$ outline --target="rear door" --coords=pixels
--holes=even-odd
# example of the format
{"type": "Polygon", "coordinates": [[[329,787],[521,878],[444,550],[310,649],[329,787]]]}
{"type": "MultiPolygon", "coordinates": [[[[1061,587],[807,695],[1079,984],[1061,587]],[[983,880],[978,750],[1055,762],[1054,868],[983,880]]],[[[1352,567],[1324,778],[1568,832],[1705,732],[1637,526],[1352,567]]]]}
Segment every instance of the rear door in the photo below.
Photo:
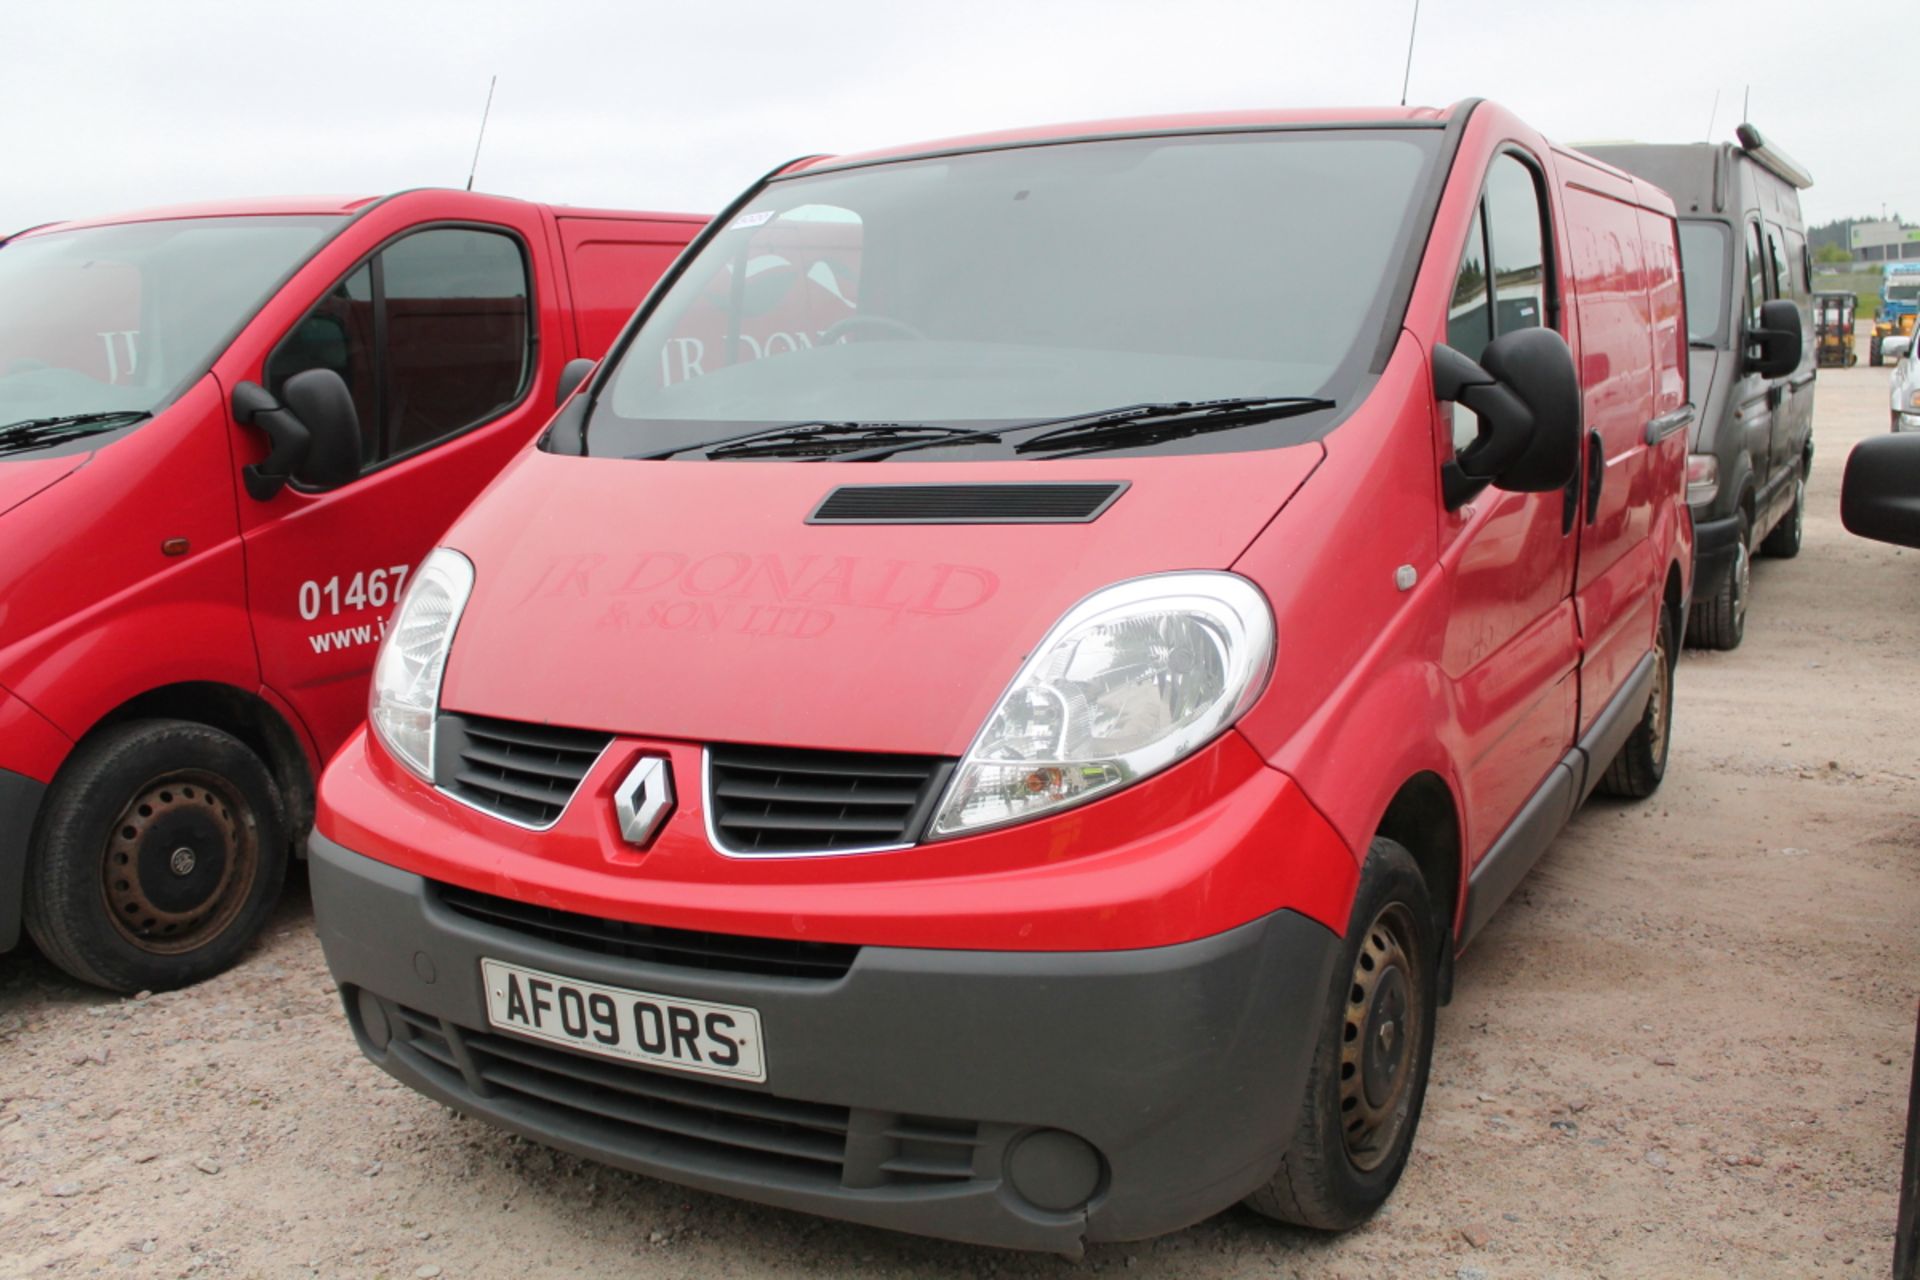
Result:
{"type": "MultiPolygon", "coordinates": [[[[485,219],[399,222],[365,229],[354,250],[342,249],[338,276],[298,322],[273,337],[247,376],[276,392],[297,371],[322,367],[338,371],[353,393],[364,437],[360,477],[325,493],[290,485],[263,503],[238,490],[248,561],[249,605],[265,681],[301,714],[324,757],[364,716],[367,677],[385,624],[414,566],[479,490],[537,433],[552,412],[556,372],[575,347],[542,247],[545,233],[536,206],[487,200],[485,219]]],[[[258,457],[257,433],[237,425],[239,463],[258,457]]]]}
{"type": "Polygon", "coordinates": [[[1658,618],[1659,572],[1650,536],[1661,476],[1653,465],[1647,432],[1655,414],[1654,329],[1649,287],[1652,275],[1633,187],[1623,179],[1580,164],[1563,189],[1580,345],[1577,354],[1582,389],[1586,448],[1575,595],[1582,645],[1579,729],[1584,735],[1626,685],[1640,659],[1651,650],[1658,618]]]}
{"type": "MultiPolygon", "coordinates": [[[[1784,380],[1779,388],[1753,371],[1741,371],[1733,388],[1735,410],[1733,426],[1748,457],[1756,495],[1769,494],[1773,469],[1773,428],[1776,403],[1782,393],[1784,380]]],[[[1745,313],[1742,318],[1742,331],[1734,342],[1733,358],[1742,364],[1749,349],[1745,335],[1759,329],[1761,306],[1776,293],[1763,227],[1757,215],[1750,215],[1743,225],[1742,242],[1745,271],[1745,313]]]]}

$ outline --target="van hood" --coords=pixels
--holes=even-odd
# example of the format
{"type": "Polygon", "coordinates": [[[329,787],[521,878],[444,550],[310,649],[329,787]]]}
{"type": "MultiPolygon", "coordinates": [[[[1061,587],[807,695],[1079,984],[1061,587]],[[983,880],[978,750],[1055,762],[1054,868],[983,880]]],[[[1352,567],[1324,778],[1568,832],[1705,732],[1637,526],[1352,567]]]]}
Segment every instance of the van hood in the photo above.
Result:
{"type": "Polygon", "coordinates": [[[1070,606],[1102,586],[1144,574],[1229,567],[1321,461],[1321,444],[1243,452],[1147,458],[965,463],[652,462],[524,454],[452,529],[444,542],[473,560],[477,581],[457,633],[441,694],[445,709],[661,739],[961,755],[1031,649],[1070,606]],[[1089,523],[961,524],[821,524],[807,518],[838,485],[1059,482],[1121,481],[1127,488],[1089,523]]]}
{"type": "Polygon", "coordinates": [[[48,488],[80,467],[91,455],[87,452],[47,458],[0,459],[0,515],[48,488]]]}

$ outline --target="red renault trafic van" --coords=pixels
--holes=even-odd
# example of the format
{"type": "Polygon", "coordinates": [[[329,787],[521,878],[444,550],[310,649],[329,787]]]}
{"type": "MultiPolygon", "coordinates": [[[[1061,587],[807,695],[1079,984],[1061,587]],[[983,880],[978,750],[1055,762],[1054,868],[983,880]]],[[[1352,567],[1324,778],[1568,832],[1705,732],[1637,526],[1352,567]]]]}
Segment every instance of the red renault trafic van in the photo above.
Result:
{"type": "Polygon", "coordinates": [[[48,957],[76,976],[118,990],[180,986],[235,960],[277,898],[289,850],[305,841],[318,767],[365,717],[366,682],[386,618],[433,540],[551,416],[569,362],[602,355],[649,287],[705,220],[678,215],[561,209],[463,192],[415,191],[379,200],[301,199],[199,206],[42,227],[0,245],[0,951],[27,929],[48,957]]]}
{"type": "Polygon", "coordinates": [[[320,936],[363,1051],[429,1097],[562,1148],[701,1188],[961,1240],[1061,1251],[1180,1228],[1242,1198],[1288,1221],[1339,1229],[1382,1203],[1408,1158],[1452,961],[1593,788],[1644,796],[1662,779],[1692,547],[1684,495],[1686,341],[1671,202],[1647,185],[1553,145],[1494,105],[1450,109],[1219,115],[1076,125],[794,164],[751,189],[679,260],[592,380],[414,573],[375,670],[370,720],[324,775],[311,870],[320,936]]]}

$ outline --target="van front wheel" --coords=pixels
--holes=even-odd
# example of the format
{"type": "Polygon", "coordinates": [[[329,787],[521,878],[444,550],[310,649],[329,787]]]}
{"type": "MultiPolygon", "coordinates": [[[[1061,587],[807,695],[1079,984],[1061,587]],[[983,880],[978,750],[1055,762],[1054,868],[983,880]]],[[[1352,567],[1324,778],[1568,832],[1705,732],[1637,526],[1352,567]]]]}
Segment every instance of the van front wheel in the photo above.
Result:
{"type": "Polygon", "coordinates": [[[179,720],[142,720],[102,729],[77,748],[50,790],[29,862],[24,910],[26,928],[44,955],[75,978],[119,992],[174,989],[216,974],[236,961],[275,905],[286,873],[287,847],[277,790],[265,765],[242,742],[212,727],[179,720]]]}
{"type": "Polygon", "coordinates": [[[1661,785],[1668,756],[1674,695],[1674,659],[1676,648],[1672,615],[1663,607],[1655,651],[1655,681],[1643,716],[1601,778],[1599,789],[1605,795],[1633,799],[1647,798],[1661,785]]]}
{"type": "Polygon", "coordinates": [[[1367,1219],[1391,1194],[1407,1162],[1421,1112],[1434,1037],[1439,947],[1432,904],[1423,875],[1406,849],[1390,839],[1375,838],[1363,867],[1341,962],[1336,965],[1301,1109],[1287,1153],[1271,1181],[1246,1199],[1250,1208],[1283,1221],[1324,1230],[1345,1230],[1367,1219]]]}
{"type": "Polygon", "coordinates": [[[1686,640],[1697,647],[1723,651],[1737,648],[1743,639],[1751,577],[1750,548],[1751,528],[1748,515],[1743,510],[1739,516],[1733,560],[1726,577],[1711,597],[1696,600],[1691,609],[1686,640]]]}

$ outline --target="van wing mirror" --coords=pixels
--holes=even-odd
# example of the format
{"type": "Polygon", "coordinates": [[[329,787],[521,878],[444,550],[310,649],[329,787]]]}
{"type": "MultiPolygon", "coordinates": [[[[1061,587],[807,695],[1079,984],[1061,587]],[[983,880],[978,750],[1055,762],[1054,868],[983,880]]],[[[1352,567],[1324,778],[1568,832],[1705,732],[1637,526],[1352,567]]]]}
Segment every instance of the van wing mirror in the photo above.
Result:
{"type": "Polygon", "coordinates": [[[580,357],[569,361],[564,365],[560,373],[555,394],[555,407],[565,404],[568,399],[592,373],[597,362],[590,358],[580,357]]]}
{"type": "Polygon", "coordinates": [[[1580,452],[1581,393],[1571,350],[1556,330],[1535,327],[1504,334],[1488,345],[1479,364],[1446,345],[1436,346],[1432,358],[1435,396],[1474,412],[1480,421],[1479,436],[1443,468],[1443,488],[1448,509],[1456,509],[1489,484],[1514,492],[1549,492],[1566,487],[1577,471],[1580,452]]]}
{"type": "Polygon", "coordinates": [[[257,501],[269,501],[290,479],[315,488],[333,488],[359,475],[361,464],[361,433],[351,392],[339,374],[330,369],[310,369],[289,377],[283,388],[284,405],[262,387],[249,381],[236,385],[231,402],[235,420],[258,428],[268,437],[269,451],[265,459],[242,469],[247,493],[257,501]]]}
{"type": "Polygon", "coordinates": [[[1868,438],[1854,447],[1846,461],[1841,496],[1841,514],[1844,527],[1857,536],[1907,547],[1920,547],[1920,435],[1892,434],[1868,438]]]}
{"type": "Polygon", "coordinates": [[[1750,349],[1745,361],[1746,370],[1770,379],[1786,376],[1798,368],[1802,357],[1803,339],[1800,313],[1794,303],[1784,298],[1762,303],[1758,328],[1748,332],[1745,339],[1750,349]]]}

